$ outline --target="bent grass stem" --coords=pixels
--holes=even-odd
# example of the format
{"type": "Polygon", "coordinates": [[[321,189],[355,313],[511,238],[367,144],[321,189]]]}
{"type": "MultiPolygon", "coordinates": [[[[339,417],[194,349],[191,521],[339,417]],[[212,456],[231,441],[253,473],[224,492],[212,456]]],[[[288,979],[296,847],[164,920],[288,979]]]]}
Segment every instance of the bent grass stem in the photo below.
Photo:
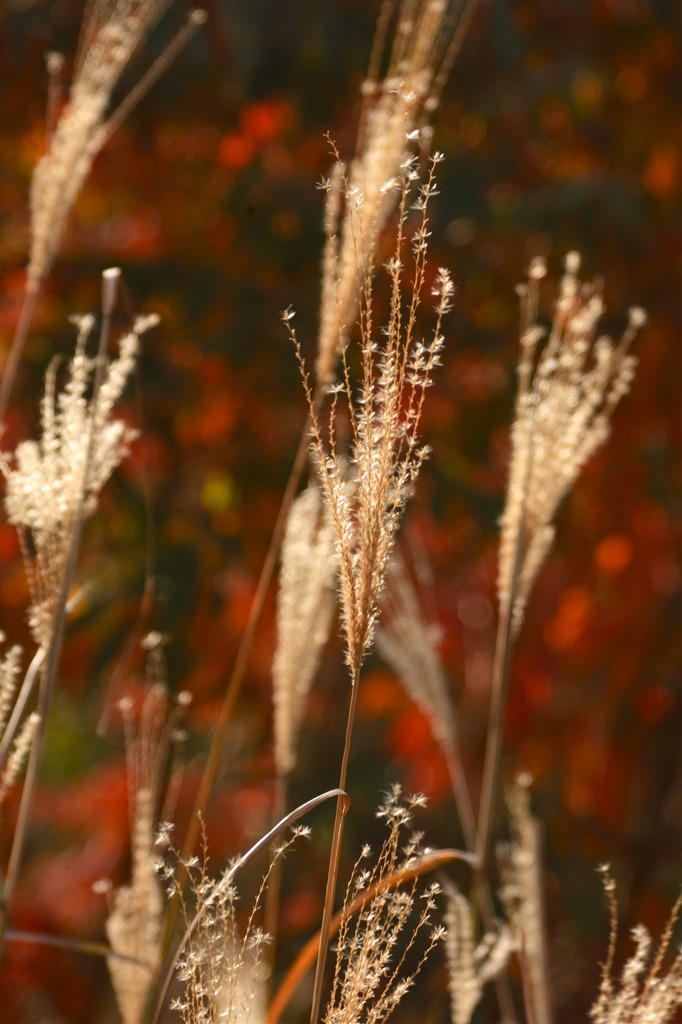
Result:
{"type": "MultiPolygon", "coordinates": [[[[347,805],[340,798],[337,803],[328,874],[320,933],[311,1014],[311,1024],[317,1024],[320,1011],[325,962],[330,939],[332,914],[338,874],[342,834],[347,805]]],[[[338,788],[345,790],[359,686],[360,670],[358,666],[354,671],[351,683],[351,694],[338,788]]]]}

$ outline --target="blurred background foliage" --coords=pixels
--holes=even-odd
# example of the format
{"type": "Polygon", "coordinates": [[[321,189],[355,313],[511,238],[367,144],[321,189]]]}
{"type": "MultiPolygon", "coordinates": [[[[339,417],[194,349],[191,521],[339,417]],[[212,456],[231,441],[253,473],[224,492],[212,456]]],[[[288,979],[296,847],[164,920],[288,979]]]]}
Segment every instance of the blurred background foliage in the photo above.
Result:
{"type": "MultiPolygon", "coordinates": [[[[573,247],[583,253],[585,274],[605,278],[606,330],[620,333],[629,304],[645,306],[651,319],[636,346],[640,364],[634,387],[616,414],[613,438],[587,469],[559,516],[558,542],[534,592],[515,663],[506,732],[505,777],[522,768],[534,774],[533,805],[546,831],[546,893],[558,1022],[586,1020],[609,930],[595,866],[610,860],[618,882],[625,929],[638,921],[660,928],[679,876],[680,607],[679,256],[679,11],[666,0],[558,0],[551,4],[482,0],[436,119],[434,144],[446,154],[433,211],[433,266],[449,266],[459,290],[447,327],[445,364],[428,398],[423,432],[434,449],[406,518],[406,541],[426,551],[433,567],[432,605],[443,628],[443,656],[459,711],[463,754],[474,799],[480,780],[495,620],[496,526],[504,496],[517,352],[516,287],[534,254],[549,257],[548,313],[563,254],[573,247]]],[[[315,182],[329,169],[328,129],[345,157],[352,155],[359,95],[377,11],[363,0],[251,0],[248,5],[208,0],[209,23],[104,149],[79,200],[58,261],[40,301],[2,448],[35,433],[43,374],[51,355],[73,347],[69,314],[98,309],[100,270],[120,264],[132,308],[160,313],[161,326],[145,337],[138,378],[124,411],[142,434],[88,527],[79,576],[88,587],[69,631],[28,856],[13,918],[15,928],[101,939],[106,906],[91,884],[101,877],[128,878],[128,823],[121,727],[112,701],[144,687],[144,659],[133,642],[148,570],[156,579],[155,601],[141,625],[166,633],[170,687],[193,692],[177,815],[181,836],[305,416],[297,365],[277,313],[292,304],[305,352],[315,352],[322,204],[315,182]]],[[[4,0],[1,18],[0,332],[7,345],[18,313],[28,248],[28,181],[44,146],[45,52],[74,53],[82,7],[79,0],[4,0]]],[[[372,815],[383,789],[396,780],[430,798],[422,826],[431,845],[461,843],[444,767],[425,723],[376,656],[366,663],[350,778],[353,805],[345,840],[349,863],[362,840],[379,835],[372,815]]],[[[269,601],[206,823],[215,867],[263,833],[269,821],[272,778],[270,673],[274,636],[274,601],[269,601]]],[[[116,1019],[104,964],[76,954],[13,943],[2,968],[0,1019],[87,1022],[116,1019]]],[[[291,798],[297,802],[335,783],[348,693],[340,641],[332,641],[312,696],[291,798]]],[[[296,851],[285,867],[282,949],[295,950],[318,923],[331,814],[316,812],[312,846],[296,851]]],[[[24,620],[27,592],[14,530],[1,524],[0,616],[6,634],[32,652],[24,620]]],[[[415,1004],[406,1003],[397,1020],[445,1021],[443,961],[434,955],[415,1004]]],[[[182,20],[177,2],[128,76],[129,86],[182,20]]],[[[3,864],[17,796],[6,807],[0,843],[3,864]]],[[[494,1019],[486,1003],[478,1020],[494,1019]]]]}

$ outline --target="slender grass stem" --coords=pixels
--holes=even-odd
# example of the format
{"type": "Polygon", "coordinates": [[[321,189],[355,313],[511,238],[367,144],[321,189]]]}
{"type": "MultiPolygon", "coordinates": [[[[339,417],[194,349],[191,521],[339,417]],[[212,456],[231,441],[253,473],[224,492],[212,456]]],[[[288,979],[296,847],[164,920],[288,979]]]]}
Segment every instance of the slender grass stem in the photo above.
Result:
{"type": "MultiPolygon", "coordinates": [[[[194,853],[199,836],[201,822],[219,767],[226,734],[243,682],[246,668],[274,571],[288,515],[305,466],[308,452],[308,431],[310,420],[308,416],[301,434],[298,448],[260,575],[254,599],[229,680],[207,758],[181,854],[182,860],[188,861],[194,853]]],[[[168,903],[163,945],[164,954],[169,950],[179,906],[179,896],[175,895],[168,903]]],[[[178,883],[183,888],[187,878],[186,871],[180,868],[178,883]]]]}
{"type": "MultiPolygon", "coordinates": [[[[268,981],[270,987],[273,977],[275,960],[283,865],[283,858],[272,855],[271,860],[271,866],[265,900],[264,919],[264,930],[270,936],[270,940],[266,947],[265,952],[266,963],[269,968],[268,981]]],[[[278,772],[275,780],[273,798],[273,811],[272,816],[273,824],[284,816],[288,794],[288,775],[278,772]]]]}
{"type": "MultiPolygon", "coordinates": [[[[337,880],[344,820],[348,807],[348,803],[339,799],[336,810],[322,920],[321,925],[311,1012],[311,1024],[317,1024],[320,1012],[325,963],[330,939],[330,931],[337,880]]],[[[338,788],[345,791],[359,686],[360,670],[358,666],[353,672],[351,684],[351,693],[338,788]]]]}
{"type": "Polygon", "coordinates": [[[25,289],[17,325],[6,361],[2,371],[0,382],[0,424],[4,423],[9,400],[16,375],[34,313],[40,287],[40,281],[34,281],[27,284],[25,289]]]}

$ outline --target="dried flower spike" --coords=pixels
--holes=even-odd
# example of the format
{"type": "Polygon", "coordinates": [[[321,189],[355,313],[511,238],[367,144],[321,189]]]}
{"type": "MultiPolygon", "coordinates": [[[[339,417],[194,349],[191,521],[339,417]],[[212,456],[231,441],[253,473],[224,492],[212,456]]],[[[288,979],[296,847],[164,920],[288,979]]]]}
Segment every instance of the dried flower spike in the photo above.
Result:
{"type": "Polygon", "coordinates": [[[519,630],[531,587],[552,543],[555,531],[553,520],[560,501],[571,488],[583,466],[609,436],[611,414],[633,379],[636,360],[628,351],[637,330],[645,323],[645,314],[638,308],[631,309],[628,324],[618,344],[597,333],[597,325],[604,308],[599,283],[582,284],[577,277],[580,261],[578,253],[568,253],[552,326],[545,347],[538,353],[538,347],[545,330],[537,323],[538,283],[547,271],[543,260],[532,261],[527,285],[521,286],[521,357],[518,370],[519,386],[512,436],[512,456],[506,504],[502,519],[498,585],[501,607],[512,615],[514,632],[519,630]]]}
{"type": "Polygon", "coordinates": [[[32,595],[30,622],[37,644],[47,647],[50,639],[52,619],[68,556],[72,526],[82,503],[85,516],[94,512],[99,494],[110,475],[126,453],[133,433],[124,423],[111,417],[113,406],[119,398],[135,363],[140,335],[158,321],[156,317],[140,318],[120,343],[118,357],[111,362],[103,378],[95,411],[87,399],[87,393],[95,362],[85,355],[85,345],[93,326],[93,317],[79,317],[76,351],[64,391],[56,395],[56,360],[48,370],[41,412],[42,440],[22,442],[15,451],[12,465],[4,464],[7,487],[5,505],[9,521],[17,527],[22,535],[32,595]]]}
{"type": "MultiPolygon", "coordinates": [[[[112,93],[124,70],[151,30],[170,4],[171,0],[137,0],[133,3],[122,3],[117,0],[95,0],[87,6],[87,15],[83,23],[74,76],[68,100],[54,128],[50,133],[48,151],[35,168],[31,188],[31,230],[32,240],[28,271],[28,288],[35,288],[49,271],[59,246],[67,217],[98,153],[115,129],[170,62],[205,15],[201,12],[192,12],[185,27],[112,116],[104,121],[112,93]]],[[[50,74],[56,74],[59,69],[52,58],[50,74]]]]}
{"type": "Polygon", "coordinates": [[[678,949],[669,964],[666,972],[662,973],[664,963],[682,907],[682,892],[678,895],[656,949],[646,928],[639,924],[631,931],[636,950],[625,964],[619,986],[612,977],[618,926],[618,914],[615,882],[608,865],[601,865],[600,869],[609,910],[610,928],[607,957],[602,967],[602,975],[598,997],[591,1010],[590,1015],[595,1024],[671,1024],[679,1019],[679,1013],[682,1008],[682,950],[678,949]]]}
{"type": "Polygon", "coordinates": [[[323,502],[319,487],[311,485],[293,503],[285,531],[282,547],[280,580],[277,607],[277,645],[273,667],[275,759],[279,774],[286,775],[294,768],[296,760],[296,739],[306,697],[318,667],[322,649],[330,633],[335,605],[334,581],[338,565],[335,548],[335,532],[327,507],[323,502]]]}
{"type": "Polygon", "coordinates": [[[511,954],[516,949],[514,940],[508,926],[500,925],[499,930],[488,933],[479,944],[475,943],[473,918],[470,903],[455,886],[448,884],[444,887],[448,902],[444,917],[446,929],[444,938],[448,971],[448,979],[451,1002],[451,1024],[469,1024],[472,1015],[481,998],[484,985],[503,971],[511,954]]]}
{"type": "MultiPolygon", "coordinates": [[[[418,222],[411,240],[413,263],[409,283],[403,261],[408,201],[414,178],[414,161],[409,161],[403,170],[397,246],[393,257],[386,266],[390,287],[390,313],[381,344],[377,339],[372,306],[372,268],[366,276],[360,317],[361,335],[362,383],[358,400],[352,398],[349,371],[344,354],[344,382],[333,389],[327,442],[306,373],[304,381],[312,418],[312,443],[323,493],[329,506],[336,533],[343,624],[347,642],[347,662],[355,678],[365,653],[372,643],[378,598],[404,506],[428,450],[419,444],[418,428],[424,397],[443,344],[442,321],[451,304],[454,288],[447,270],[439,269],[432,292],[436,300],[436,323],[430,342],[418,341],[416,316],[424,286],[428,232],[427,205],[435,189],[435,157],[417,198],[418,222]],[[343,392],[348,400],[352,438],[350,488],[348,465],[337,448],[335,416],[339,397],[343,392]]],[[[297,347],[296,334],[288,321],[287,326],[297,347]]]]}
{"type": "Polygon", "coordinates": [[[406,967],[405,960],[417,937],[428,928],[439,887],[433,884],[420,894],[416,878],[405,888],[389,889],[388,881],[395,873],[411,867],[422,854],[419,834],[408,835],[405,847],[401,849],[405,829],[411,826],[411,809],[402,802],[400,787],[393,786],[378,814],[387,822],[389,833],[373,865],[367,869],[362,866],[371,852],[366,846],[356,863],[347,891],[344,906],[346,911],[361,892],[376,888],[376,895],[356,917],[347,916],[339,930],[334,981],[331,995],[324,1019],[325,1024],[355,1024],[359,1021],[380,1024],[387,1020],[410,987],[423,963],[443,934],[441,929],[431,930],[426,946],[415,967],[406,967]],[[404,945],[398,946],[402,937],[404,945]]]}

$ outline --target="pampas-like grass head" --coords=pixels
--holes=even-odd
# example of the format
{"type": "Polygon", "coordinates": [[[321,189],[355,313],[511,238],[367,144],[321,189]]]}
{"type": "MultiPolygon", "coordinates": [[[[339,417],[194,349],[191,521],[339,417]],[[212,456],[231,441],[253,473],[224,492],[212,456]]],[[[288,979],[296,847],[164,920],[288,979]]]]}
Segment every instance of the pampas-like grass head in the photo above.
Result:
{"type": "Polygon", "coordinates": [[[636,332],[647,319],[640,308],[631,308],[626,329],[618,344],[597,333],[598,322],[604,310],[599,282],[582,284],[577,276],[581,260],[577,253],[568,253],[551,329],[545,345],[538,355],[538,345],[545,332],[537,323],[538,283],[546,274],[545,262],[537,258],[531,265],[528,283],[521,286],[521,357],[518,370],[519,386],[512,436],[512,456],[506,503],[501,522],[502,527],[498,577],[500,604],[512,614],[514,630],[518,632],[532,585],[552,543],[555,531],[553,520],[561,500],[572,487],[583,466],[609,436],[611,415],[621,397],[628,391],[637,361],[628,351],[636,332]]]}
{"type": "MultiPolygon", "coordinates": [[[[373,312],[373,268],[369,268],[364,284],[360,315],[362,378],[359,397],[353,398],[348,364],[343,353],[343,382],[330,389],[332,397],[327,431],[322,423],[305,369],[303,375],[312,418],[312,445],[323,493],[329,506],[336,533],[343,624],[347,643],[347,662],[355,679],[364,655],[372,643],[378,601],[401,515],[428,450],[419,444],[418,427],[425,394],[443,346],[442,322],[455,290],[447,270],[439,269],[432,292],[436,302],[436,322],[430,342],[418,340],[416,317],[425,280],[428,235],[427,206],[435,191],[435,164],[442,158],[436,153],[414,204],[417,211],[417,226],[410,239],[407,235],[407,215],[411,189],[418,177],[413,159],[406,161],[398,187],[400,196],[399,223],[396,250],[386,266],[390,287],[390,314],[380,342],[373,312]],[[339,450],[336,419],[340,395],[346,395],[352,440],[350,481],[347,460],[339,450]],[[410,244],[413,265],[404,267],[406,245],[410,244]]],[[[292,311],[283,314],[300,356],[297,339],[291,324],[292,311]]]]}
{"type": "Polygon", "coordinates": [[[405,956],[415,943],[418,935],[429,928],[439,887],[433,884],[419,895],[416,879],[406,888],[390,889],[387,882],[399,870],[412,868],[422,852],[420,834],[408,835],[406,844],[401,848],[405,833],[411,824],[411,806],[422,802],[422,797],[406,803],[402,801],[400,787],[394,785],[378,813],[386,821],[389,833],[374,864],[363,870],[361,865],[372,853],[367,846],[356,864],[346,895],[345,908],[361,893],[376,887],[376,895],[356,917],[347,917],[339,931],[333,988],[324,1019],[325,1024],[382,1024],[390,1015],[412,985],[417,973],[430,952],[443,935],[441,927],[430,930],[427,945],[415,968],[405,969],[405,956]]]}
{"type": "MultiPolygon", "coordinates": [[[[74,76],[68,100],[49,138],[48,150],[36,166],[31,185],[31,248],[28,269],[28,288],[35,288],[49,271],[58,249],[67,217],[98,153],[115,128],[167,65],[193,29],[204,20],[203,12],[193,12],[186,27],[114,114],[105,120],[112,93],[124,70],[153,27],[170,4],[171,0],[93,0],[86,6],[87,14],[82,27],[74,76]]],[[[50,62],[55,65],[58,55],[51,55],[50,62]]]]}
{"type": "Polygon", "coordinates": [[[119,342],[119,356],[110,363],[103,378],[94,410],[87,396],[95,362],[85,354],[85,346],[94,324],[93,317],[77,318],[78,334],[75,353],[64,390],[56,395],[57,364],[55,360],[48,371],[41,411],[42,437],[39,441],[25,441],[18,446],[13,457],[3,464],[7,486],[5,505],[9,521],[17,527],[22,537],[32,595],[29,620],[36,642],[46,648],[50,639],[53,615],[68,557],[72,527],[81,507],[86,516],[94,512],[101,489],[126,453],[134,433],[122,422],[111,415],[134,366],[141,334],[157,322],[157,317],[139,318],[130,332],[119,342]]]}
{"type": "Polygon", "coordinates": [[[273,666],[275,761],[279,774],[286,775],[294,768],[296,761],[296,740],[306,698],[319,664],[321,653],[330,633],[335,606],[334,581],[337,569],[334,527],[318,486],[312,484],[293,503],[287,523],[282,546],[280,579],[277,606],[277,644],[273,666]]]}

